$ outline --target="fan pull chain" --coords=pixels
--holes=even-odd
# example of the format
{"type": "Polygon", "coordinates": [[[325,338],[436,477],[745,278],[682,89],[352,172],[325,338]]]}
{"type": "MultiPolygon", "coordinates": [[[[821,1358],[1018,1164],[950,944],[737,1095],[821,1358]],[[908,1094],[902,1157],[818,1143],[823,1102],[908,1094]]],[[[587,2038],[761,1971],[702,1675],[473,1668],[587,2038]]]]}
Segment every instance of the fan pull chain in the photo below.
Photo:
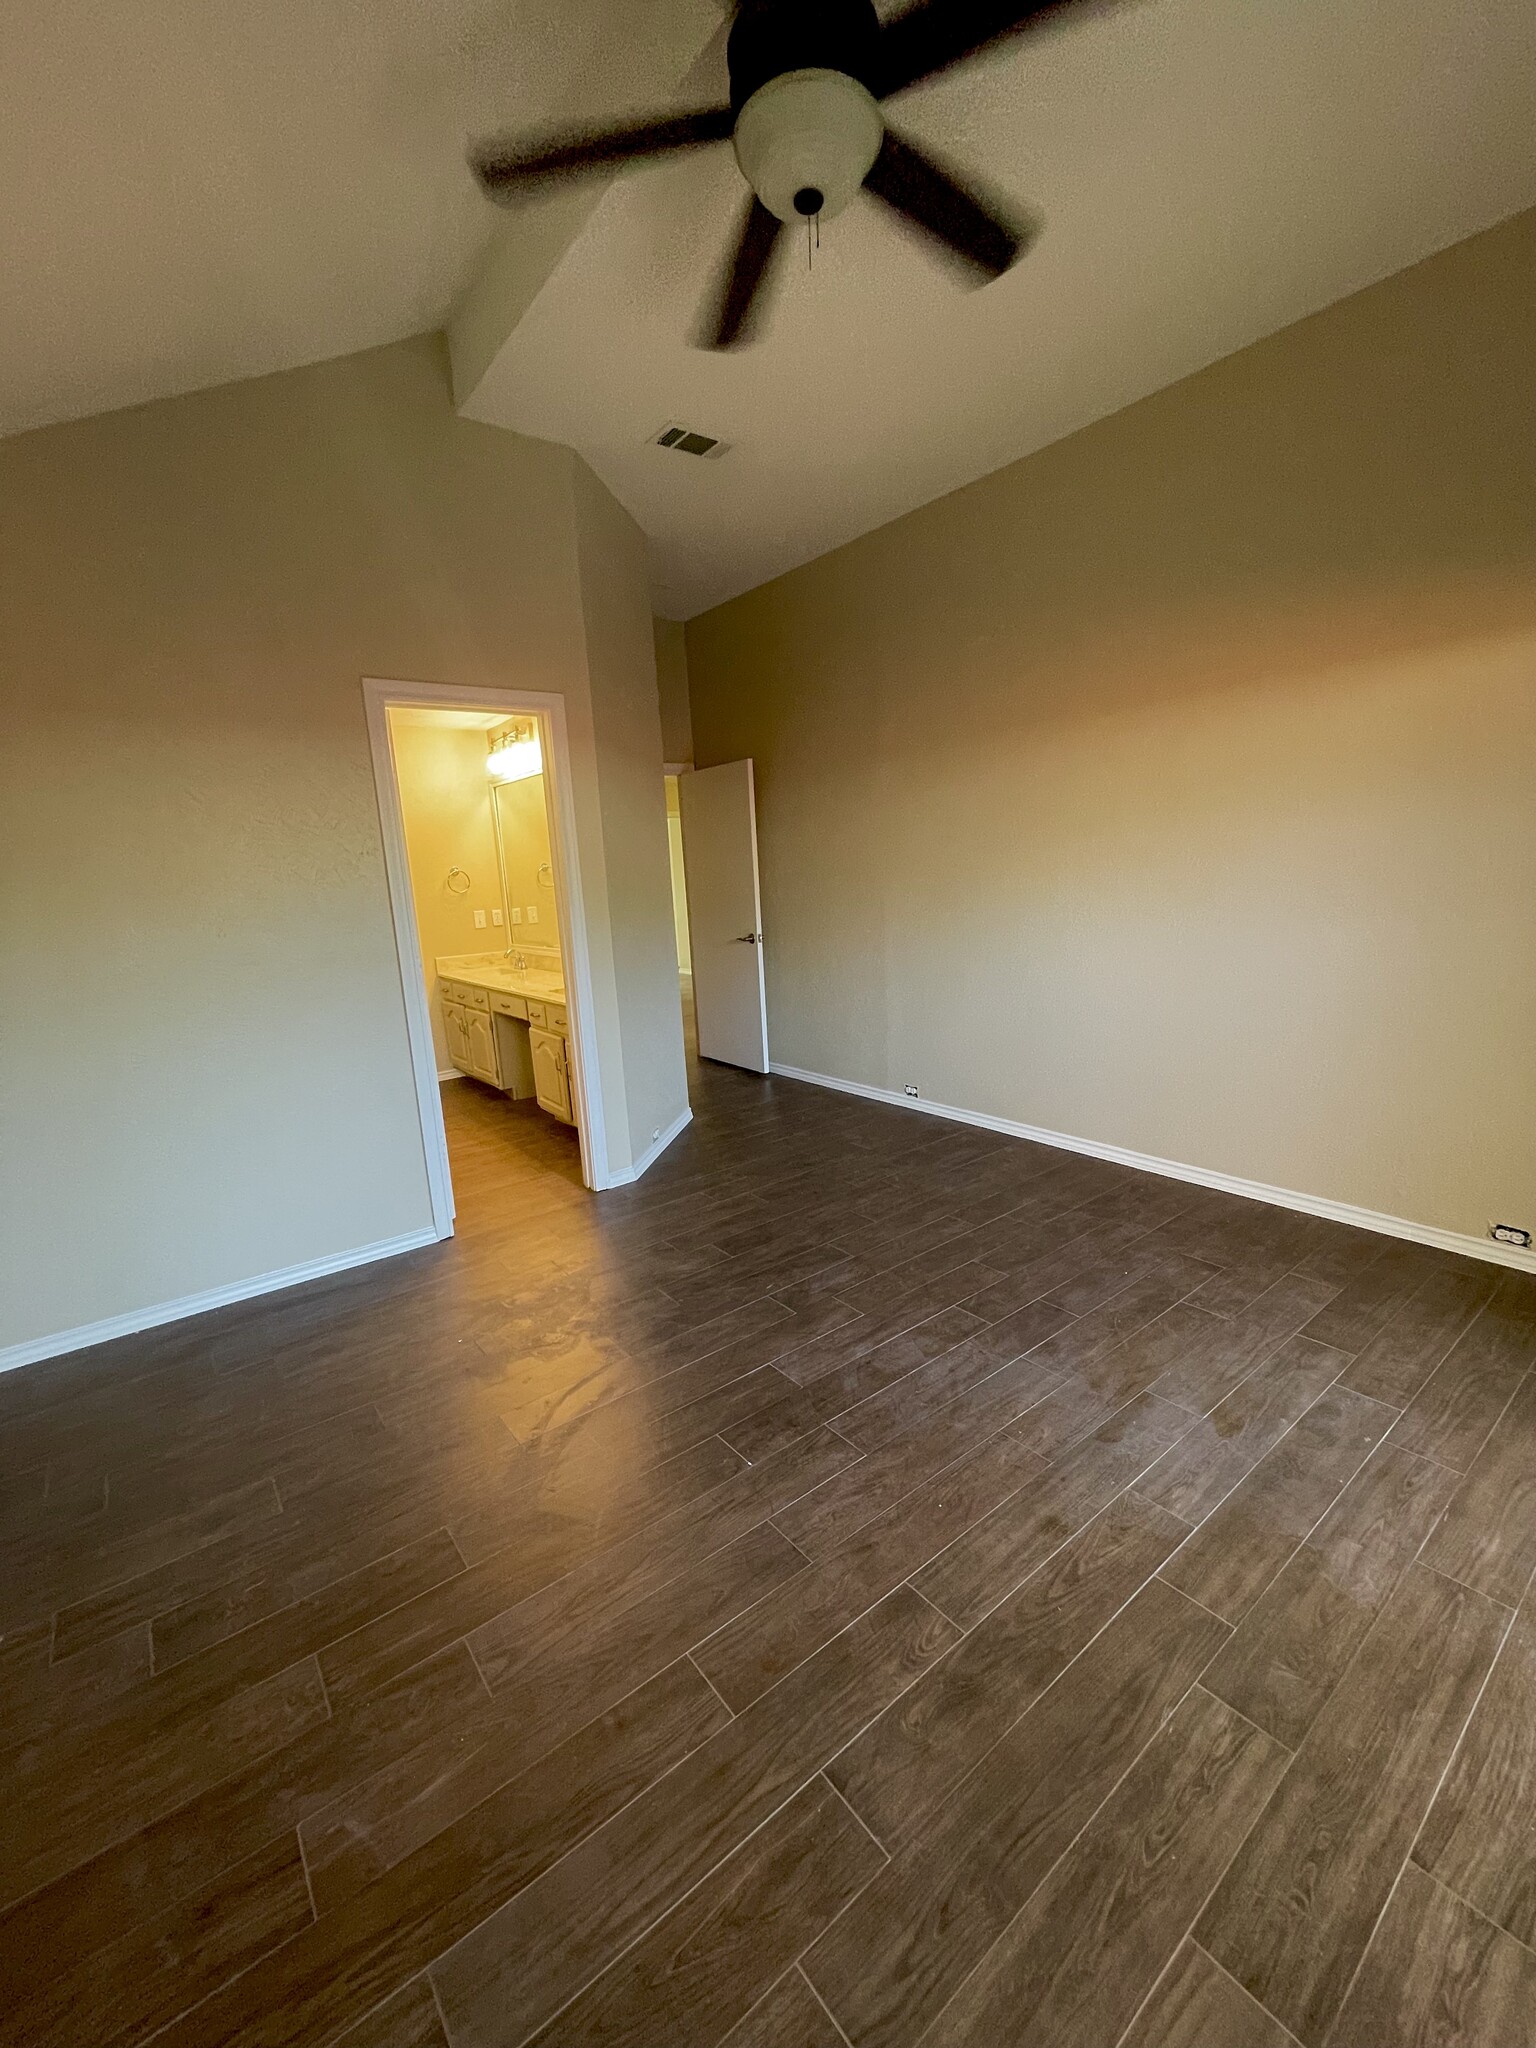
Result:
{"type": "Polygon", "coordinates": [[[819,249],[820,212],[812,216],[806,216],[808,270],[814,270],[814,255],[819,249]]]}

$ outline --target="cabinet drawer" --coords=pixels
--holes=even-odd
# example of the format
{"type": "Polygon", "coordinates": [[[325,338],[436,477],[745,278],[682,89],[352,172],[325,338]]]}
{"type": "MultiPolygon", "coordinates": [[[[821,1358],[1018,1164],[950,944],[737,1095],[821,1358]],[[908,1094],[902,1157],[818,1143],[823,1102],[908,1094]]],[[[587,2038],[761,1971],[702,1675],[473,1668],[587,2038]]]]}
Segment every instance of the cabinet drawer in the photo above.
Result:
{"type": "Polygon", "coordinates": [[[529,1007],[524,998],[502,993],[492,993],[490,997],[490,1009],[493,1013],[516,1019],[528,1019],[529,1007]]]}
{"type": "Polygon", "coordinates": [[[546,1028],[563,1035],[567,1034],[567,1011],[565,1005],[553,1004],[546,1004],[545,1009],[546,1028]]]}
{"type": "Polygon", "coordinates": [[[544,1028],[546,1021],[546,1010],[544,1004],[529,999],[527,1003],[527,1016],[531,1027],[544,1028]]]}
{"type": "Polygon", "coordinates": [[[486,991],[463,983],[444,980],[439,984],[443,1000],[456,1002],[468,1008],[484,1011],[489,1009],[489,998],[486,991]]]}

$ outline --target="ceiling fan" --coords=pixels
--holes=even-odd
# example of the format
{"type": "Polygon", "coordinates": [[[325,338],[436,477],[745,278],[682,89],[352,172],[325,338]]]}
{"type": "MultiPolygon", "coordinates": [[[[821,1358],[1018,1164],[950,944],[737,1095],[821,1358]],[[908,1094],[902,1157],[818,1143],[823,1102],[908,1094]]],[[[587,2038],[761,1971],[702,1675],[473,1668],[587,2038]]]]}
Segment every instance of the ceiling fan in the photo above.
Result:
{"type": "Polygon", "coordinates": [[[836,216],[862,188],[961,260],[984,282],[1008,271],[1032,238],[1032,226],[1006,217],[886,123],[879,104],[1073,4],[1075,0],[919,0],[882,26],[872,0],[737,0],[727,44],[730,103],[593,132],[564,133],[528,143],[492,142],[473,148],[469,161],[485,193],[498,203],[511,204],[568,177],[729,140],[752,195],[700,327],[701,346],[724,350],[752,338],[764,310],[772,259],[789,225],[836,216]]]}

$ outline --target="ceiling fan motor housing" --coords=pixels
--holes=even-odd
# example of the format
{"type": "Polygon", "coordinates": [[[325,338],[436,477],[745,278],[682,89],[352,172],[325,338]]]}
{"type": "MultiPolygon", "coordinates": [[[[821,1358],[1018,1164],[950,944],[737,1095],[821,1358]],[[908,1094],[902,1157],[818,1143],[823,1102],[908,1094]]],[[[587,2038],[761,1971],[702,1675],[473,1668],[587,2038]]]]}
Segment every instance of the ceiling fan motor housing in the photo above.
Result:
{"type": "Polygon", "coordinates": [[[871,0],[740,0],[728,43],[735,150],[743,174],[766,209],[785,223],[816,216],[830,219],[850,202],[878,155],[885,129],[871,89],[878,72],[880,23],[871,0]]]}
{"type": "Polygon", "coordinates": [[[805,68],[776,77],[759,88],[740,111],[733,136],[740,169],[765,208],[784,222],[815,216],[830,219],[843,210],[858,191],[880,151],[885,129],[877,104],[864,85],[840,71],[805,68]]]}

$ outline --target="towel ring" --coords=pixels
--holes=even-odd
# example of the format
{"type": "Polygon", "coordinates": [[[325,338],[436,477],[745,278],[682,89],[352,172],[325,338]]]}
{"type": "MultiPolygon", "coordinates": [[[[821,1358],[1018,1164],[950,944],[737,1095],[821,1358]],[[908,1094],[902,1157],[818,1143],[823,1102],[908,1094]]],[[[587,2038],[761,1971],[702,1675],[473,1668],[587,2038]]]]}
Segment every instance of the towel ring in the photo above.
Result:
{"type": "Polygon", "coordinates": [[[449,869],[446,881],[447,889],[456,896],[461,896],[467,893],[471,886],[471,879],[467,872],[456,865],[449,869]]]}

